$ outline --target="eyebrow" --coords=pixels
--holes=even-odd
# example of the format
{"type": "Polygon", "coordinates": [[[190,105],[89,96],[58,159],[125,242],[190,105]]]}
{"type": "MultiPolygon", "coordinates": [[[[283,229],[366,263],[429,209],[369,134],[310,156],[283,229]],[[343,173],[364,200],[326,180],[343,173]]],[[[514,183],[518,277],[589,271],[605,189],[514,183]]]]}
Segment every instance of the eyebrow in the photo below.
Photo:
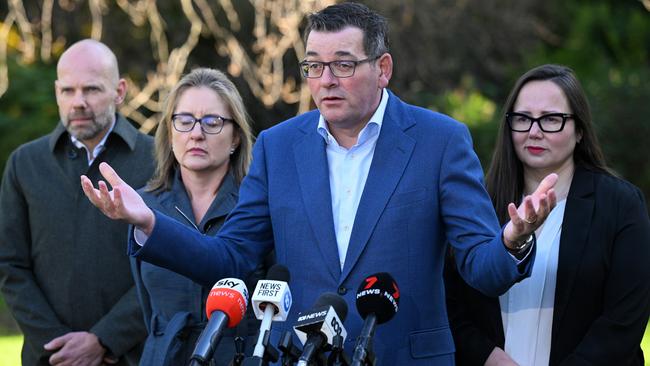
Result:
{"type": "MultiPolygon", "coordinates": [[[[93,88],[104,89],[104,88],[103,84],[99,83],[87,83],[89,84],[84,84],[80,85],[81,90],[82,89],[93,88]]],[[[58,85],[60,89],[72,89],[77,88],[77,85],[71,84],[66,84],[59,82],[58,85]]]]}
{"type": "MultiPolygon", "coordinates": [[[[356,57],[351,53],[347,51],[336,51],[335,54],[337,56],[351,56],[356,57]]],[[[320,55],[316,52],[314,51],[307,51],[306,54],[306,56],[316,56],[320,55]]]]}
{"type": "MultiPolygon", "coordinates": [[[[565,112],[564,112],[556,110],[555,111],[543,110],[540,115],[552,114],[563,113],[567,113],[565,112]]],[[[527,110],[523,110],[519,111],[515,110],[512,112],[518,113],[532,115],[533,113],[527,110]]]]}
{"type": "Polygon", "coordinates": [[[230,119],[230,118],[222,116],[221,114],[217,113],[207,113],[203,114],[200,118],[197,118],[194,114],[190,112],[185,112],[182,111],[178,112],[172,113],[172,115],[186,115],[191,116],[194,118],[199,119],[205,117],[219,117],[223,118],[230,119]]]}

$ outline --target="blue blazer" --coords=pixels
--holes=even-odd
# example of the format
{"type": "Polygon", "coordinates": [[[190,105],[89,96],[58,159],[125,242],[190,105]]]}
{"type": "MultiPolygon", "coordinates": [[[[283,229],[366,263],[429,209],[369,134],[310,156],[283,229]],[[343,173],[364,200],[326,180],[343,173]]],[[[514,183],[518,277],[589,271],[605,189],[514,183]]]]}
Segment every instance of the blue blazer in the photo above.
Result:
{"type": "Polygon", "coordinates": [[[448,322],[442,273],[447,242],[455,247],[459,272],[471,284],[486,294],[495,296],[504,292],[514,283],[528,274],[532,257],[518,267],[503,245],[500,228],[490,200],[482,184],[483,171],[473,150],[469,133],[464,125],[444,115],[406,104],[391,93],[364,191],[357,211],[344,267],[340,269],[333,222],[325,142],[317,132],[319,111],[312,111],[279,124],[261,133],[255,145],[252,166],[240,189],[240,199],[216,238],[203,236],[156,212],[156,226],[143,248],[131,241],[130,252],[143,260],[165,267],[208,285],[223,277],[244,277],[274,247],[278,262],[290,269],[293,300],[291,316],[285,323],[273,323],[274,337],[291,328],[299,312],[310,309],[321,293],[335,291],[346,299],[350,311],[344,324],[349,334],[344,348],[351,350],[364,322],[355,310],[355,291],[367,275],[382,271],[391,273],[400,287],[400,310],[391,321],[378,327],[374,340],[379,365],[452,365],[454,361],[454,345],[448,322]]]}

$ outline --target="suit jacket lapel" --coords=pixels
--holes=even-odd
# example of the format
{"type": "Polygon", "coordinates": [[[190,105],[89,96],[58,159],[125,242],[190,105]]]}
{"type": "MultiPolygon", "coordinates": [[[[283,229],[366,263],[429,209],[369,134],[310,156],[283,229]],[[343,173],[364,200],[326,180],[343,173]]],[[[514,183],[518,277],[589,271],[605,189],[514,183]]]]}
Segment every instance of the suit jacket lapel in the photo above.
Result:
{"type": "Polygon", "coordinates": [[[301,193],[309,221],[325,264],[334,279],[338,279],[341,273],[336,239],[334,229],[331,200],[328,165],[324,138],[318,134],[316,124],[310,122],[302,129],[306,134],[304,138],[294,146],[294,159],[296,163],[301,193]]]}
{"type": "Polygon", "coordinates": [[[552,339],[559,339],[556,335],[556,324],[560,324],[572,291],[577,271],[580,266],[580,259],[586,247],[591,224],[591,219],[594,207],[593,194],[595,188],[593,174],[585,170],[576,168],[567,201],[562,227],[559,252],[556,287],[554,305],[554,313],[552,339]]]}
{"type": "Polygon", "coordinates": [[[383,211],[394,191],[409,161],[415,145],[414,139],[404,133],[404,130],[415,123],[408,112],[403,107],[403,103],[391,92],[370,169],[356,215],[343,270],[339,282],[343,282],[349,274],[366,246],[383,211]]]}

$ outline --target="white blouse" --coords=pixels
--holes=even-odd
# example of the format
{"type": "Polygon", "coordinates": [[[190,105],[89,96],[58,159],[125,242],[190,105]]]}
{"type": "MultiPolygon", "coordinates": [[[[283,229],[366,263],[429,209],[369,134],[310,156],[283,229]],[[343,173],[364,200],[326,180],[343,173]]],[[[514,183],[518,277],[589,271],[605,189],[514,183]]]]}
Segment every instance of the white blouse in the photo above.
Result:
{"type": "Polygon", "coordinates": [[[558,202],[556,206],[551,212],[542,227],[537,230],[537,242],[536,255],[532,270],[531,276],[514,285],[503,295],[499,297],[505,338],[505,352],[520,365],[531,366],[548,366],[550,354],[554,302],[561,229],[566,203],[566,199],[558,202]]]}

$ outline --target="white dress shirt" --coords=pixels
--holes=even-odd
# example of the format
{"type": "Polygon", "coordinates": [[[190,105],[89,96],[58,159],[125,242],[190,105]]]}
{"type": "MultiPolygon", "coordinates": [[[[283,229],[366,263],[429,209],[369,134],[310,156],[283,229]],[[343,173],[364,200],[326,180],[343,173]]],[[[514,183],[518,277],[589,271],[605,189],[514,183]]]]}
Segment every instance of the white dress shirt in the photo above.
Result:
{"type": "Polygon", "coordinates": [[[112,131],[115,125],[115,121],[113,121],[110,127],[102,139],[95,147],[91,153],[84,144],[74,136],[70,135],[71,141],[75,146],[80,149],[82,148],[86,151],[87,155],[88,166],[90,166],[98,155],[105,149],[105,143],[109,135],[112,131]]]}
{"type": "Polygon", "coordinates": [[[380,104],[365,127],[360,131],[356,144],[349,149],[341,147],[329,131],[328,125],[321,114],[318,125],[318,133],[325,139],[328,164],[334,226],[338,250],[340,267],[343,268],[356,214],[373,158],[377,140],[380,132],[387,103],[389,97],[387,91],[383,89],[380,104]]]}

